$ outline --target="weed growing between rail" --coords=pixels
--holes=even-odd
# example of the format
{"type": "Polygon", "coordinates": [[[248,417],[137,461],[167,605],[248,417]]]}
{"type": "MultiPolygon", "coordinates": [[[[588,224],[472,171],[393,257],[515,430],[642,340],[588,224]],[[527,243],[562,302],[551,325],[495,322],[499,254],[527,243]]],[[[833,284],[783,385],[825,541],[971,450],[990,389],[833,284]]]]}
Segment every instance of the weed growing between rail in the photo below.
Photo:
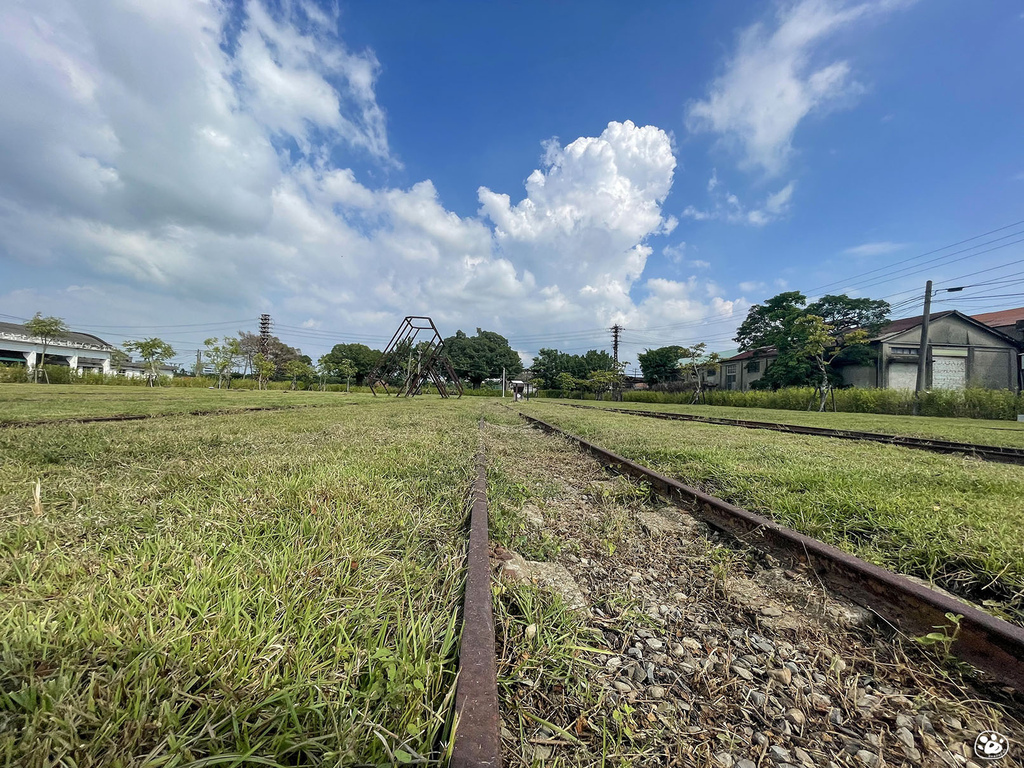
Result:
{"type": "Polygon", "coordinates": [[[957,594],[973,599],[989,611],[1022,624],[1024,617],[1024,477],[1018,467],[889,446],[698,423],[639,419],[628,415],[560,407],[534,402],[527,406],[530,412],[651,468],[889,568],[926,579],[957,594]]]}
{"type": "Polygon", "coordinates": [[[687,414],[707,417],[797,425],[843,430],[860,431],[1007,447],[1024,447],[1024,425],[1016,422],[996,422],[964,418],[922,417],[835,412],[825,413],[762,408],[741,408],[722,406],[700,406],[627,402],[562,400],[557,402],[601,408],[612,408],[687,414]]]}
{"type": "Polygon", "coordinates": [[[64,386],[58,385],[0,384],[0,424],[83,418],[108,417],[118,415],[155,415],[265,407],[282,407],[337,404],[341,402],[362,401],[366,397],[339,393],[225,390],[95,386],[85,385],[64,386]]]}
{"type": "Polygon", "coordinates": [[[447,403],[365,401],[359,405],[213,417],[177,417],[137,423],[37,427],[0,432],[0,756],[22,765],[231,764],[286,765],[441,762],[453,698],[465,547],[464,520],[477,440],[475,409],[447,403]]]}

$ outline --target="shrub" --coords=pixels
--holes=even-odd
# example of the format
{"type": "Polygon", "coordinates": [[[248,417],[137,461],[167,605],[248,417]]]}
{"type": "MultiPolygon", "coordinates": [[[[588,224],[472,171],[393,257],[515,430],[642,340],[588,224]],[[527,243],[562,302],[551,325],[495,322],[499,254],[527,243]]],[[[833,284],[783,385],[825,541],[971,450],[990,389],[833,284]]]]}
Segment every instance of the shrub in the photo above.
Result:
{"type": "MultiPolygon", "coordinates": [[[[927,392],[921,398],[920,414],[925,416],[960,417],[983,419],[1016,419],[1016,415],[1024,412],[1024,395],[1007,390],[994,390],[973,388],[964,390],[935,390],[927,392]]],[[[707,405],[790,410],[807,410],[809,405],[816,409],[817,397],[813,388],[796,387],[770,391],[710,391],[706,393],[707,405]]],[[[914,394],[911,390],[872,389],[849,388],[835,391],[835,406],[837,411],[901,415],[913,414],[914,394]]],[[[632,391],[624,393],[624,400],[632,402],[690,404],[692,397],[690,393],[632,391]]]]}

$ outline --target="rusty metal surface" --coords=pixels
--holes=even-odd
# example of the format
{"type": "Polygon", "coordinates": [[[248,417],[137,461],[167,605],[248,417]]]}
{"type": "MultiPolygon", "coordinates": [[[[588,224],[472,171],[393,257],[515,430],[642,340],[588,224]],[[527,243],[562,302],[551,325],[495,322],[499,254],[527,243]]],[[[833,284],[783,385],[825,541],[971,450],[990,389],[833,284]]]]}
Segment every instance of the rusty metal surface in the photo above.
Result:
{"type": "Polygon", "coordinates": [[[850,430],[844,430],[777,423],[642,410],[579,405],[567,403],[550,403],[575,408],[597,410],[668,420],[688,421],[756,429],[763,429],[798,434],[876,442],[942,453],[959,453],[994,462],[1024,464],[1024,449],[987,445],[850,430]]]}
{"type": "Polygon", "coordinates": [[[748,543],[783,557],[807,563],[831,588],[876,613],[907,634],[920,635],[949,624],[945,613],[961,615],[959,637],[952,647],[953,653],[990,674],[999,682],[1024,692],[1024,629],[994,617],[971,606],[814,539],[782,526],[769,519],[733,505],[661,474],[535,417],[520,413],[530,423],[576,442],[601,461],[628,475],[641,479],[666,496],[679,498],[694,506],[694,513],[708,523],[748,543]]]}
{"type": "Polygon", "coordinates": [[[442,398],[451,397],[447,387],[451,386],[460,399],[464,392],[461,381],[452,366],[444,346],[443,340],[432,319],[427,316],[406,316],[394,333],[371,372],[365,377],[372,394],[377,396],[376,387],[381,385],[386,395],[391,395],[386,379],[402,376],[402,383],[396,397],[410,397],[421,393],[422,384],[428,379],[433,382],[442,398]],[[406,361],[406,355],[411,363],[413,350],[417,351],[415,370],[406,361]],[[422,331],[426,334],[417,344],[417,339],[422,331]],[[403,373],[403,365],[407,366],[403,373]]]}
{"type": "Polygon", "coordinates": [[[496,679],[495,643],[489,558],[488,513],[486,489],[486,464],[482,448],[477,458],[478,471],[474,486],[468,552],[468,571],[464,602],[463,627],[459,657],[459,674],[456,695],[456,721],[453,747],[450,765],[454,768],[501,767],[500,723],[496,679]]]}
{"type": "Polygon", "coordinates": [[[144,420],[182,416],[205,416],[226,415],[264,411],[280,411],[322,407],[322,405],[297,405],[291,406],[266,406],[231,408],[147,414],[118,414],[107,416],[68,418],[41,420],[0,422],[0,428],[31,427],[54,425],[79,424],[144,420]]]}

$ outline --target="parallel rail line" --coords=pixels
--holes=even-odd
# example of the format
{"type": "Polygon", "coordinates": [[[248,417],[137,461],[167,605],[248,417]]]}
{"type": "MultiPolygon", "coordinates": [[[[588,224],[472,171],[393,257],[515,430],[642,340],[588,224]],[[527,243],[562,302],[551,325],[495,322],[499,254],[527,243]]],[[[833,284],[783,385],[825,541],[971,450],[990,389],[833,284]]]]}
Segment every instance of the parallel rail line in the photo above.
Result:
{"type": "Polygon", "coordinates": [[[822,542],[787,528],[767,518],[731,504],[657,472],[533,416],[520,412],[521,416],[533,425],[576,443],[603,463],[625,474],[645,481],[664,496],[683,500],[703,520],[714,527],[782,558],[804,562],[831,588],[876,613],[902,631],[911,634],[923,634],[948,624],[946,613],[960,615],[958,636],[951,649],[959,657],[1019,691],[1024,692],[1024,629],[994,617],[958,600],[915,583],[907,578],[867,562],[822,542]]]}
{"type": "Polygon", "coordinates": [[[987,461],[1024,465],[1024,449],[1018,448],[976,444],[936,439],[913,437],[861,431],[836,429],[766,422],[644,410],[580,405],[565,403],[550,403],[569,407],[602,411],[669,420],[689,421],[754,429],[762,429],[806,435],[875,442],[948,454],[965,454],[987,461]]]}
{"type": "Polygon", "coordinates": [[[180,416],[203,416],[226,415],[251,412],[297,410],[307,408],[325,407],[324,405],[298,405],[264,406],[169,412],[146,414],[117,414],[106,416],[84,417],[74,417],[25,421],[0,421],[0,428],[32,427],[54,425],[130,421],[144,420],[180,416]]]}

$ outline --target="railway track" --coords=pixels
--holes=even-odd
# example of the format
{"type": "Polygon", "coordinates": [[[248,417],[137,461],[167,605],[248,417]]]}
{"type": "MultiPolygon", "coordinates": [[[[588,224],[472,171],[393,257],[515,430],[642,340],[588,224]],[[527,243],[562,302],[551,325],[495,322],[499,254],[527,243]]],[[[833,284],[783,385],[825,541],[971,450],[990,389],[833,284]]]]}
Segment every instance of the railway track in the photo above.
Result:
{"type": "MultiPolygon", "coordinates": [[[[500,721],[497,690],[494,621],[493,617],[489,549],[486,458],[482,443],[477,455],[477,474],[472,489],[472,502],[467,560],[467,576],[463,612],[463,630],[459,655],[459,674],[456,695],[456,715],[451,762],[452,768],[501,768],[500,721]]],[[[480,428],[482,434],[485,420],[481,417],[480,428]]]]}
{"type": "Polygon", "coordinates": [[[538,418],[519,412],[520,416],[534,426],[572,441],[606,465],[621,473],[646,482],[659,493],[671,499],[682,500],[703,522],[783,559],[805,563],[825,585],[878,615],[905,634],[924,635],[947,623],[946,614],[960,615],[958,636],[951,646],[951,652],[1018,691],[1024,692],[1024,629],[996,618],[971,606],[797,532],[663,475],[538,418]]]}
{"type": "Polygon", "coordinates": [[[963,454],[987,461],[1024,465],[1024,449],[949,441],[852,430],[843,430],[776,423],[652,411],[644,410],[578,405],[567,403],[550,403],[569,407],[604,411],[659,419],[697,422],[754,429],[763,429],[788,433],[875,442],[947,454],[963,454]]]}
{"type": "Polygon", "coordinates": [[[148,414],[116,414],[108,416],[62,418],[58,419],[46,419],[26,421],[0,421],[0,428],[32,427],[53,425],[132,421],[136,421],[177,416],[209,416],[266,411],[300,410],[300,409],[322,407],[321,405],[286,405],[282,406],[261,406],[186,411],[148,414]]]}

